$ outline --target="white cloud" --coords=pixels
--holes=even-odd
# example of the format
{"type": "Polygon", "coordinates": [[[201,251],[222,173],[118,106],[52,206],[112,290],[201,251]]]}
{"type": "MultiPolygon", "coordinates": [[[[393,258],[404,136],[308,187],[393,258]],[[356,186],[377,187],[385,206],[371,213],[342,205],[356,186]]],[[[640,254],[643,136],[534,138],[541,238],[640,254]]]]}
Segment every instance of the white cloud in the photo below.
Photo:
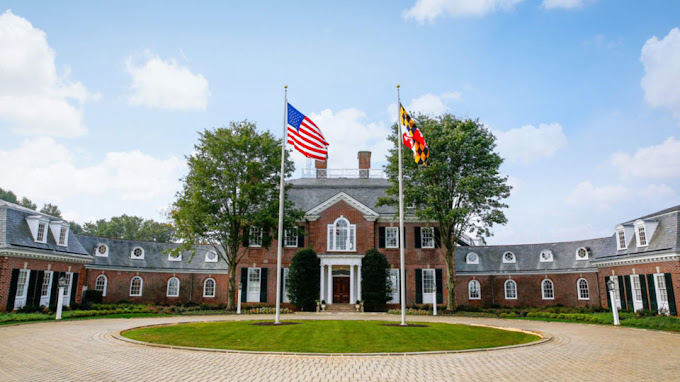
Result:
{"type": "Polygon", "coordinates": [[[97,196],[112,192],[123,200],[152,200],[161,195],[178,191],[181,185],[179,179],[185,165],[184,161],[176,157],[165,159],[158,159],[137,151],[107,153],[102,162],[88,167],[80,167],[76,165],[78,161],[73,152],[63,145],[57,143],[49,136],[25,140],[19,147],[6,151],[0,151],[0,177],[3,183],[1,187],[11,190],[20,195],[28,195],[32,198],[44,199],[54,201],[73,196],[97,196]]]}
{"type": "Polygon", "coordinates": [[[674,27],[661,41],[655,36],[649,39],[643,46],[640,59],[643,64],[645,70],[645,74],[641,81],[641,85],[644,91],[646,100],[652,107],[663,107],[669,109],[680,123],[680,29],[674,27]]]}
{"type": "Polygon", "coordinates": [[[431,22],[437,18],[445,16],[456,17],[482,16],[488,13],[498,10],[511,10],[515,5],[524,0],[417,0],[413,7],[404,11],[402,16],[406,19],[414,19],[421,23],[427,22],[431,22]]]}
{"type": "Polygon", "coordinates": [[[54,50],[48,45],[45,32],[33,26],[29,21],[12,13],[9,9],[0,16],[0,85],[0,118],[9,123],[13,132],[24,135],[32,135],[36,134],[69,137],[84,135],[87,131],[82,121],[82,109],[73,105],[72,100],[82,103],[100,98],[100,94],[90,94],[80,82],[70,82],[68,68],[62,76],[57,74],[54,50]]]}
{"type": "Polygon", "coordinates": [[[542,159],[551,157],[558,151],[567,146],[567,138],[563,131],[562,126],[558,123],[542,124],[537,128],[531,125],[526,125],[519,128],[509,130],[504,132],[498,131],[493,132],[497,139],[497,148],[501,155],[509,161],[523,163],[530,163],[542,159]]]}
{"type": "Polygon", "coordinates": [[[632,196],[631,192],[624,186],[606,186],[596,187],[589,181],[583,181],[576,186],[571,192],[566,201],[570,205],[593,205],[599,210],[604,212],[610,210],[616,205],[624,201],[630,200],[632,196]]]}
{"type": "MultiPolygon", "coordinates": [[[[446,92],[439,95],[428,93],[413,99],[407,104],[403,103],[409,113],[419,114],[418,113],[434,116],[437,116],[447,112],[450,108],[447,104],[453,101],[457,102],[462,100],[462,93],[456,91],[454,92],[446,92]]],[[[388,113],[391,121],[395,122],[398,117],[398,108],[396,103],[388,105],[388,113]]]]}
{"type": "Polygon", "coordinates": [[[582,8],[586,2],[583,0],[543,0],[542,5],[545,9],[571,9],[582,8]]]}
{"type": "Polygon", "coordinates": [[[659,145],[640,148],[632,155],[625,153],[616,153],[611,156],[611,164],[618,168],[621,174],[626,177],[630,176],[644,178],[680,178],[680,142],[673,137],[669,137],[663,143],[659,145]]]}
{"type": "Polygon", "coordinates": [[[126,69],[133,79],[130,87],[131,93],[128,97],[128,104],[135,106],[143,106],[151,108],[156,108],[176,110],[205,110],[210,93],[207,79],[202,75],[193,73],[186,67],[179,65],[174,59],[164,60],[157,56],[148,54],[148,60],[139,66],[135,65],[131,57],[126,60],[126,69]]]}

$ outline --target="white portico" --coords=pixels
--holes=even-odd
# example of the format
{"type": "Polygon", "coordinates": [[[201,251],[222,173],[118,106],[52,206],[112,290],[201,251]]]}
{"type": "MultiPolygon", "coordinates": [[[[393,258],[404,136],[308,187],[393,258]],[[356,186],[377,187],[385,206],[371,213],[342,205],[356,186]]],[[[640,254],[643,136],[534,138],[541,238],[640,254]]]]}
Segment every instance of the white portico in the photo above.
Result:
{"type": "Polygon", "coordinates": [[[362,264],[363,254],[319,254],[320,264],[320,300],[325,300],[328,304],[339,303],[353,303],[357,300],[361,300],[361,284],[362,264]]]}

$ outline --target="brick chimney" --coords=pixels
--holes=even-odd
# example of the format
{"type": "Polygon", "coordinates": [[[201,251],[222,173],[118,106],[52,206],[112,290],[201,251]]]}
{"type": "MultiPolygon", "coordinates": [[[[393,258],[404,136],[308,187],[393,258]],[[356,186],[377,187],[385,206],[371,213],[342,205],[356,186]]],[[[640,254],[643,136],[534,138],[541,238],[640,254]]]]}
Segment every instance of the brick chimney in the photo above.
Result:
{"type": "Polygon", "coordinates": [[[370,163],[371,155],[371,151],[358,151],[359,173],[359,177],[363,179],[369,178],[370,163]]]}
{"type": "Polygon", "coordinates": [[[327,178],[327,161],[322,161],[316,160],[315,162],[316,174],[316,178],[327,178]]]}

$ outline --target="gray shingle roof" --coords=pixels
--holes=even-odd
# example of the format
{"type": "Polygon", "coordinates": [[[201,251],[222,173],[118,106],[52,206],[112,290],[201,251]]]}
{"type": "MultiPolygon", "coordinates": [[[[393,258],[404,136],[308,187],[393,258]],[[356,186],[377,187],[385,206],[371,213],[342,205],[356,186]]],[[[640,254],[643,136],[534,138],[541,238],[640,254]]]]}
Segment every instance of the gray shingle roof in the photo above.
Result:
{"type": "Polygon", "coordinates": [[[86,266],[92,268],[115,268],[136,270],[151,269],[160,270],[165,269],[178,272],[187,271],[208,271],[216,273],[227,273],[226,261],[219,257],[217,262],[205,262],[205,256],[208,251],[214,252],[210,246],[195,246],[196,251],[192,260],[191,251],[183,252],[181,261],[170,261],[167,251],[179,245],[174,243],[163,243],[112,239],[81,235],[77,235],[78,239],[95,260],[86,266]],[[100,244],[105,244],[109,247],[108,257],[96,256],[95,251],[100,244]],[[131,254],[135,247],[141,247],[144,251],[144,259],[132,259],[131,254]]]}
{"type": "Polygon", "coordinates": [[[339,193],[343,192],[360,202],[381,215],[391,215],[397,212],[396,207],[390,206],[376,206],[379,197],[385,196],[385,191],[391,186],[386,179],[371,179],[337,178],[322,179],[312,178],[303,178],[289,181],[293,186],[287,193],[288,199],[294,202],[296,206],[306,212],[310,210],[339,193]]]}

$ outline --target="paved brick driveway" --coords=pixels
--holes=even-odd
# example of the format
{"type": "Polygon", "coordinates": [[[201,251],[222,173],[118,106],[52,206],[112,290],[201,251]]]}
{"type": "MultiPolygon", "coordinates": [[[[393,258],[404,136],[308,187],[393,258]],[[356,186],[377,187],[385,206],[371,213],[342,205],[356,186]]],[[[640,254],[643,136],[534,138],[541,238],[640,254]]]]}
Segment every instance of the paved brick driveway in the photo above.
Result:
{"type": "MultiPolygon", "coordinates": [[[[137,326],[171,322],[252,318],[265,318],[261,316],[221,316],[217,317],[175,317],[128,319],[107,319],[41,323],[0,327],[0,380],[7,381],[298,381],[347,381],[362,380],[385,381],[496,381],[503,380],[518,381],[680,381],[680,335],[650,331],[589,325],[489,319],[417,317],[419,321],[434,320],[448,322],[496,325],[548,332],[554,336],[553,340],[544,344],[515,349],[442,355],[379,357],[313,357],[256,355],[204,352],[139,346],[115,339],[111,334],[120,330],[137,326]]],[[[318,316],[310,315],[306,318],[341,319],[358,318],[352,315],[318,316]]],[[[364,315],[360,318],[399,320],[394,316],[364,315]]]]}

